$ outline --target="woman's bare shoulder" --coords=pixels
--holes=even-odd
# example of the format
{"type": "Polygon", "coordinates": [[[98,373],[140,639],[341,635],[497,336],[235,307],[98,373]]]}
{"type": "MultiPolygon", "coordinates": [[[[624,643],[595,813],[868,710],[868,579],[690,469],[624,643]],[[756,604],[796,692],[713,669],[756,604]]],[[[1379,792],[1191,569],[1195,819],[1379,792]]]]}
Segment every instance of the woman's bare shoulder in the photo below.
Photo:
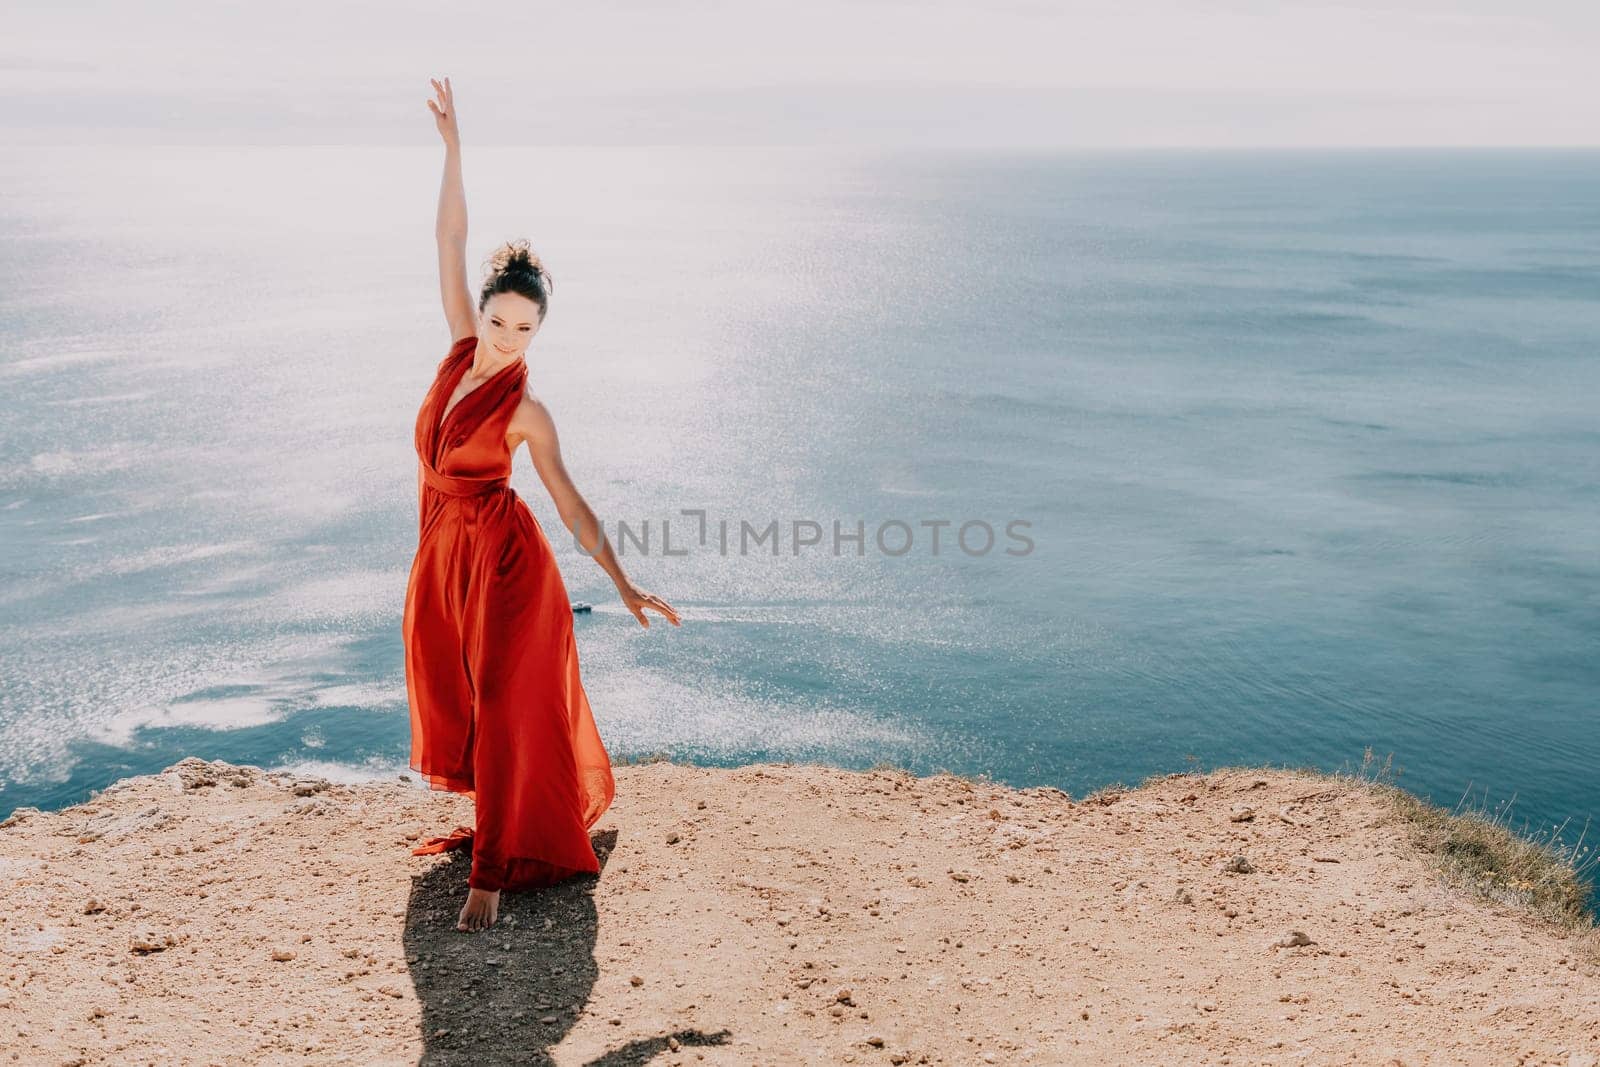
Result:
{"type": "Polygon", "coordinates": [[[508,436],[514,437],[517,445],[526,440],[534,440],[546,437],[554,429],[553,420],[548,409],[529,385],[525,384],[521,396],[508,425],[508,436]]]}

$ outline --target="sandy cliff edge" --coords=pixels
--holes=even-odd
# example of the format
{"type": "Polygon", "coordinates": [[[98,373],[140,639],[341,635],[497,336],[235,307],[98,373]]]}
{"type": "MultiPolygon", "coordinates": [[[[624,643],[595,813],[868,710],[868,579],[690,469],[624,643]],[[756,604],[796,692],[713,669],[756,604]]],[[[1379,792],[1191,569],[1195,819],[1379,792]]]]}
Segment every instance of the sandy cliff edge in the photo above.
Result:
{"type": "Polygon", "coordinates": [[[471,821],[470,802],[396,781],[348,785],[189,758],[160,774],[122,780],[83,804],[49,814],[22,809],[0,827],[0,1063],[448,1063],[667,1064],[1460,1063],[1600,1065],[1600,987],[1592,941],[1441,883],[1383,800],[1359,781],[1268,769],[1176,775],[1076,802],[1056,789],[1017,790],[956,777],[775,763],[717,770],[660,762],[616,767],[617,801],[593,831],[604,872],[534,893],[503,895],[497,927],[471,935],[452,928],[465,892],[466,855],[411,857],[411,842],[471,821]]]}

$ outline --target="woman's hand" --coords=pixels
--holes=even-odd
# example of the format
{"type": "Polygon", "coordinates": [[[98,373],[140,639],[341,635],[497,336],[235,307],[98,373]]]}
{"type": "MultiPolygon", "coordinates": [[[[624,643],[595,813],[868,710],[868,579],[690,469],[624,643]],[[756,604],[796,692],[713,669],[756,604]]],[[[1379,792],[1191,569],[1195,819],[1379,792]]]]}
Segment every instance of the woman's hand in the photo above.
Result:
{"type": "Polygon", "coordinates": [[[447,76],[441,84],[438,80],[429,79],[436,92],[437,102],[432,98],[427,101],[428,108],[433,112],[438,130],[446,145],[452,147],[459,147],[460,141],[459,132],[450,81],[447,76]]]}
{"type": "Polygon", "coordinates": [[[677,612],[666,602],[653,594],[638,588],[629,582],[619,589],[624,606],[631,611],[646,629],[650,626],[643,609],[647,607],[660,613],[675,626],[681,626],[677,612]]]}

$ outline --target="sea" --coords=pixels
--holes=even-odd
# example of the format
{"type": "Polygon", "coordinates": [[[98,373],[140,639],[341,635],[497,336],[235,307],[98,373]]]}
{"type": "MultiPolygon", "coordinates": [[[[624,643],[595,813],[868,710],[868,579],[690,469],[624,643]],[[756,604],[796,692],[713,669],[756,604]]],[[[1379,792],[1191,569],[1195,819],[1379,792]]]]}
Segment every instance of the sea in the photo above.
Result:
{"type": "MultiPolygon", "coordinates": [[[[961,773],[1081,794],[1155,775],[1239,765],[1371,771],[1443,806],[1488,809],[1519,830],[1577,844],[1600,809],[1600,152],[1584,150],[1008,151],[657,147],[466,147],[472,285],[497,243],[526,236],[555,279],[548,320],[528,351],[530,385],[554,415],[567,468],[636,581],[681,613],[642,627],[563,525],[525,451],[511,479],[552,541],[572,600],[583,677],[604,742],[617,761],[662,757],[711,767],[782,761],[961,773]]],[[[0,817],[23,805],[53,810],[191,755],[356,781],[405,773],[410,739],[399,620],[418,531],[413,419],[451,338],[441,308],[433,232],[443,152],[429,147],[25,147],[0,151],[0,817]]]]}

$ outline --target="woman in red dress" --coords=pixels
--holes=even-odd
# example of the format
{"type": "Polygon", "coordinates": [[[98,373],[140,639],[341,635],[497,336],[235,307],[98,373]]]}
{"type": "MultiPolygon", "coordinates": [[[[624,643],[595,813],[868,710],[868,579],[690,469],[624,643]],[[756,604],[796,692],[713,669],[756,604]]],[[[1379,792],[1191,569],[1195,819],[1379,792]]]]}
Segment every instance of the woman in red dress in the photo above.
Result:
{"type": "Polygon", "coordinates": [[[447,78],[428,103],[447,148],[437,227],[442,298],[453,341],[419,410],[413,438],[418,456],[419,543],[408,581],[402,627],[412,734],[410,764],[432,788],[467,793],[474,801],[476,825],[422,843],[414,855],[465,847],[472,849],[468,896],[456,924],[461,931],[488,928],[496,919],[500,891],[535,888],[600,868],[587,833],[615,796],[611,768],[581,682],[570,601],[547,538],[527,505],[509,485],[513,451],[524,442],[564,524],[614,580],[624,605],[648,628],[647,607],[679,626],[678,614],[666,602],[632,584],[619,564],[596,518],[567,475],[550,413],[526,388],[525,350],[544,320],[551,285],[538,258],[520,241],[498,249],[474,311],[465,274],[466,211],[453,95],[447,78]]]}

